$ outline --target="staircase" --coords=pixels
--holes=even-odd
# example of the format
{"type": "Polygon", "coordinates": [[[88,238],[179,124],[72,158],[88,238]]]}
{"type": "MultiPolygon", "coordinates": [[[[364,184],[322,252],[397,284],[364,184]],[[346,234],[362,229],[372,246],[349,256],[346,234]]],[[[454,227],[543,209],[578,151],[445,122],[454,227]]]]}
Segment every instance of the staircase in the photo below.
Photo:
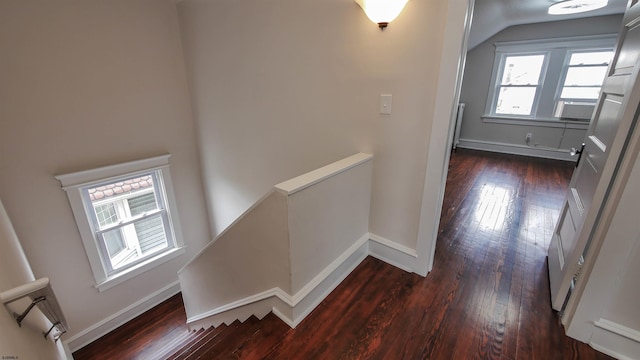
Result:
{"type": "Polygon", "coordinates": [[[168,343],[151,358],[156,359],[179,360],[212,359],[228,359],[232,358],[243,359],[261,359],[280,343],[281,337],[290,328],[271,312],[261,320],[252,316],[242,323],[237,320],[229,325],[222,324],[219,326],[186,333],[168,343]]]}

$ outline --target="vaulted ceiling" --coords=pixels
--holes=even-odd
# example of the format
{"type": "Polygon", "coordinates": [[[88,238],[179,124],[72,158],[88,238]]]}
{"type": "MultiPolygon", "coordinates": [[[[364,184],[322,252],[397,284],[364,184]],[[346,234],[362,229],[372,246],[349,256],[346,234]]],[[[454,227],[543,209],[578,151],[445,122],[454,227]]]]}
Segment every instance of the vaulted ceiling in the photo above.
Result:
{"type": "Polygon", "coordinates": [[[516,25],[555,21],[579,18],[623,13],[626,7],[627,0],[609,0],[608,5],[602,9],[571,15],[548,15],[547,10],[550,5],[559,1],[549,0],[475,0],[475,7],[469,39],[469,49],[471,49],[507,27],[516,25]]]}

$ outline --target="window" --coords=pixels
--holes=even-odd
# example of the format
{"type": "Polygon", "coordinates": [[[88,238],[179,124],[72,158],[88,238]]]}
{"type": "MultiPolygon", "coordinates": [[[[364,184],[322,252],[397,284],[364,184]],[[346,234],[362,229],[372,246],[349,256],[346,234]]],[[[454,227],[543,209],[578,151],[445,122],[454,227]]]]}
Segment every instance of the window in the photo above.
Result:
{"type": "Polygon", "coordinates": [[[568,52],[568,62],[564,69],[564,79],[558,96],[559,100],[572,101],[588,101],[595,102],[599,95],[601,86],[605,78],[609,63],[613,56],[613,51],[594,51],[572,52],[568,52]]]}
{"type": "Polygon", "coordinates": [[[499,119],[515,119],[556,121],[563,116],[563,105],[565,110],[570,108],[566,104],[593,106],[597,100],[613,54],[615,35],[594,36],[502,43],[496,44],[496,54],[492,78],[484,118],[504,122],[499,119]]]}
{"type": "Polygon", "coordinates": [[[502,57],[501,71],[501,80],[498,85],[495,108],[495,114],[508,114],[528,116],[532,114],[534,103],[540,91],[544,66],[546,58],[546,54],[538,54],[534,55],[506,55],[502,57]]]}
{"type": "Polygon", "coordinates": [[[104,290],[184,252],[173,197],[169,172],[168,155],[76,173],[57,176],[68,195],[99,290],[104,290]]]}

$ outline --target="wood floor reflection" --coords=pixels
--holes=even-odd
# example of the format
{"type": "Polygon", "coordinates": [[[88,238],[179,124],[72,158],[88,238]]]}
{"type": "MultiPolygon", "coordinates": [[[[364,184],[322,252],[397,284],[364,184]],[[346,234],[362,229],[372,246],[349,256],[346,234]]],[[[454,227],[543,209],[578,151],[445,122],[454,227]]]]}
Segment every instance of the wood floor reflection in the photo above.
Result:
{"type": "Polygon", "coordinates": [[[365,259],[297,328],[291,329],[272,313],[261,320],[254,319],[191,334],[183,326],[186,319],[180,296],[175,297],[74,354],[77,359],[389,359],[495,359],[499,360],[518,359],[612,359],[585,345],[565,336],[556,314],[550,308],[546,250],[573,168],[572,163],[460,150],[452,156],[433,270],[426,278],[406,272],[372,257],[365,259]]]}

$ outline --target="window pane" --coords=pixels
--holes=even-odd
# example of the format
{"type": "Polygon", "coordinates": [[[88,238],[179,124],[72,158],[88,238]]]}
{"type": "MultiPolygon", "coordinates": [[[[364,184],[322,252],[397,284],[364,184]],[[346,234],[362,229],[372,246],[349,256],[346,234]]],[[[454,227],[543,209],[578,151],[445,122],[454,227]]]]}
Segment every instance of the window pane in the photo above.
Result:
{"type": "Polygon", "coordinates": [[[537,85],[539,81],[541,71],[545,55],[529,55],[525,56],[506,56],[501,84],[504,85],[537,85]]]}
{"type": "Polygon", "coordinates": [[[155,195],[155,193],[151,192],[153,193],[148,193],[128,199],[129,208],[132,216],[135,216],[144,213],[148,211],[155,210],[157,209],[157,205],[155,195]]]}
{"type": "Polygon", "coordinates": [[[599,96],[600,92],[600,87],[566,87],[562,89],[561,98],[564,99],[578,99],[593,100],[597,100],[599,96]]]}
{"type": "Polygon", "coordinates": [[[600,51],[598,52],[593,52],[575,53],[571,55],[570,65],[585,65],[604,64],[608,65],[611,60],[613,56],[613,51],[600,51]]]}
{"type": "Polygon", "coordinates": [[[111,258],[116,255],[122,250],[126,247],[126,245],[122,236],[120,229],[116,229],[104,233],[103,235],[106,248],[108,253],[111,258]]]}
{"type": "Polygon", "coordinates": [[[138,257],[137,253],[134,249],[127,247],[127,242],[123,233],[126,233],[124,228],[117,228],[107,231],[102,234],[107,252],[108,260],[110,261],[112,269],[118,269],[133,261],[138,257]]]}
{"type": "Polygon", "coordinates": [[[496,106],[496,114],[528,115],[532,114],[531,113],[536,91],[536,87],[502,87],[499,92],[498,99],[496,106]]]}
{"type": "Polygon", "coordinates": [[[134,223],[141,250],[143,256],[165,248],[168,246],[165,234],[163,221],[161,215],[157,215],[149,218],[143,219],[134,223]]]}
{"type": "Polygon", "coordinates": [[[118,220],[117,212],[113,203],[103,205],[95,206],[94,208],[98,222],[99,222],[100,228],[104,228],[108,225],[116,223],[118,220]]]}
{"type": "Polygon", "coordinates": [[[565,87],[568,86],[601,86],[603,82],[606,75],[607,67],[605,66],[597,66],[593,67],[573,67],[569,68],[567,74],[564,85],[565,87]]]}

